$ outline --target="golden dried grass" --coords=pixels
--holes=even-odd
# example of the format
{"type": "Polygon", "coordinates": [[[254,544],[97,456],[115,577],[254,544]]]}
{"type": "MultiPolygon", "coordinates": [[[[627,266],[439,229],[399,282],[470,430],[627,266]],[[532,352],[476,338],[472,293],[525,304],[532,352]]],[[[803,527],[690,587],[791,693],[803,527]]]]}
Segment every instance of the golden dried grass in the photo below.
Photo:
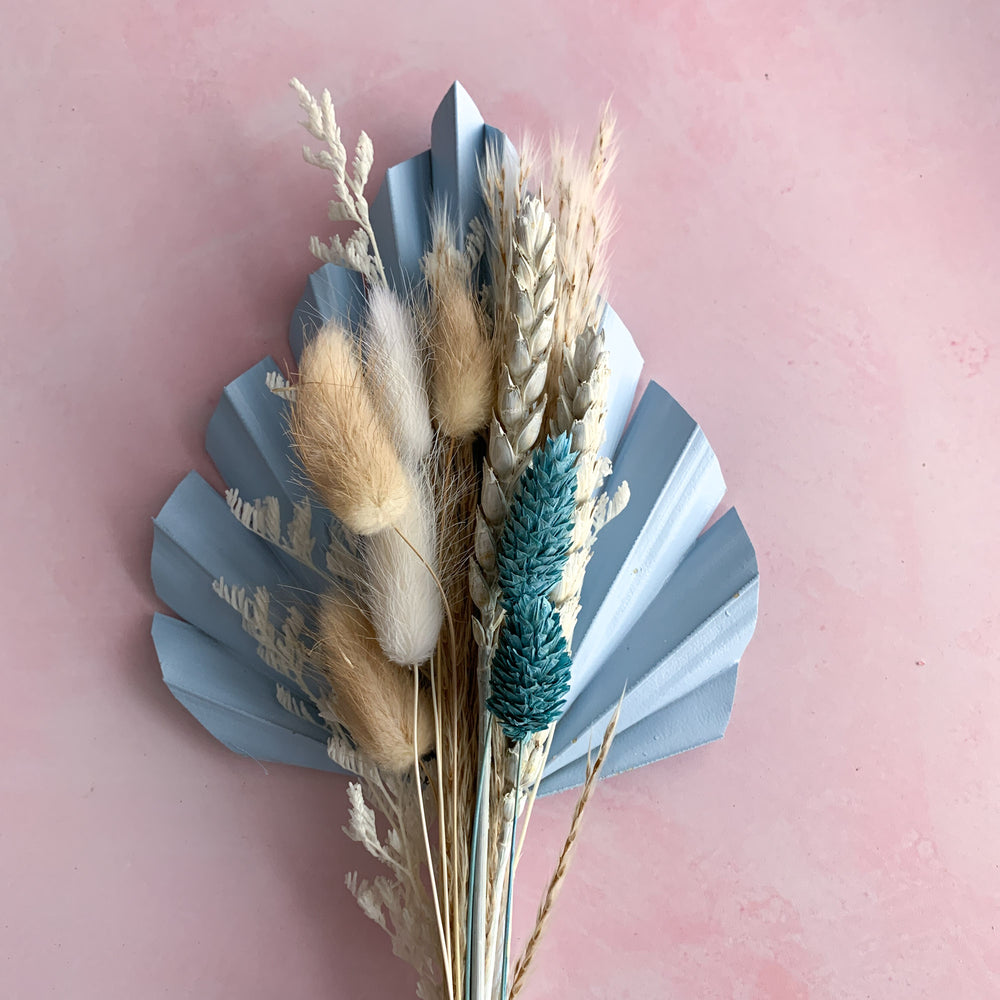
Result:
{"type": "Polygon", "coordinates": [[[299,460],[323,501],[349,530],[360,535],[372,535],[390,528],[414,503],[413,488],[403,468],[392,441],[365,384],[360,361],[351,336],[337,323],[329,323],[307,344],[301,358],[300,376],[290,416],[290,431],[299,460]]]}
{"type": "Polygon", "coordinates": [[[399,775],[413,768],[414,748],[421,757],[430,753],[435,747],[434,713],[430,695],[423,686],[418,688],[417,723],[414,727],[414,683],[412,670],[391,662],[382,651],[371,624],[363,613],[343,594],[328,594],[321,599],[317,617],[315,658],[319,669],[331,688],[336,720],[346,728],[359,749],[380,768],[399,775]]]}

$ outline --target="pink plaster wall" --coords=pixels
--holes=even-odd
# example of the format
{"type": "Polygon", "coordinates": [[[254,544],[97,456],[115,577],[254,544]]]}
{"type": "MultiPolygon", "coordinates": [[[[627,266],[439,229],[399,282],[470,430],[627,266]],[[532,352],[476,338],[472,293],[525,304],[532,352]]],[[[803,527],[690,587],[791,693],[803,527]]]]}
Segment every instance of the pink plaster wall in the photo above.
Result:
{"type": "MultiPolygon", "coordinates": [[[[532,997],[823,1000],[1000,997],[1000,774],[997,491],[1000,349],[1000,9],[988,0],[869,0],[450,4],[39,0],[0,12],[0,253],[3,636],[0,748],[0,997],[384,998],[408,995],[410,979],[379,933],[357,916],[341,877],[365,859],[338,831],[345,814],[343,781],[236,758],[211,741],[162,688],[149,636],[151,517],[189,466],[211,476],[201,437],[222,385],[267,352],[282,352],[287,319],[311,264],[305,238],[324,226],[325,178],[301,164],[291,74],[333,90],[346,131],[370,130],[380,168],[425,147],[432,110],[454,77],[462,80],[489,120],[513,132],[592,127],[598,103],[613,92],[622,125],[613,301],[647,355],[648,369],[702,421],[758,550],[763,578],[760,629],[744,660],[733,722],[725,742],[608,782],[592,805],[582,844],[533,981],[532,997]]],[[[523,935],[573,805],[566,796],[539,806],[522,878],[518,933],[523,935]]]]}

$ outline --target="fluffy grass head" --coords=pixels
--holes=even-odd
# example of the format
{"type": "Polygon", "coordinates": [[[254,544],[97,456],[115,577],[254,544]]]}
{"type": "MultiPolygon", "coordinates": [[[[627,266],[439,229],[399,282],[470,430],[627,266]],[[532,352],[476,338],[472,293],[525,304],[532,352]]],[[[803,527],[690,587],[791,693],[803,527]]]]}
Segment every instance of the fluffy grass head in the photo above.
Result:
{"type": "Polygon", "coordinates": [[[371,535],[391,527],[414,502],[412,485],[403,468],[390,435],[364,381],[360,360],[350,334],[334,322],[321,328],[302,353],[300,376],[290,415],[290,431],[299,460],[321,499],[349,530],[359,535],[371,535]]]}
{"type": "Polygon", "coordinates": [[[471,256],[459,250],[445,211],[437,211],[432,222],[432,246],[422,262],[430,294],[430,312],[426,337],[431,363],[431,391],[433,416],[442,433],[449,438],[466,439],[485,429],[489,421],[494,393],[495,361],[492,346],[484,335],[481,312],[473,290],[471,256]]]}
{"type": "Polygon", "coordinates": [[[372,536],[364,543],[364,559],[368,573],[364,583],[365,601],[381,647],[389,658],[399,664],[414,666],[425,663],[434,652],[443,621],[444,610],[435,575],[438,567],[436,519],[431,495],[426,483],[419,482],[414,485],[414,503],[408,506],[394,527],[372,536]]]}
{"type": "Polygon", "coordinates": [[[433,706],[425,689],[421,687],[418,694],[417,729],[414,734],[414,684],[412,671],[388,660],[380,647],[373,626],[363,613],[342,595],[332,594],[323,597],[318,610],[315,659],[332,692],[332,716],[346,728],[357,747],[381,769],[401,775],[414,767],[414,742],[420,757],[434,750],[433,706]]]}

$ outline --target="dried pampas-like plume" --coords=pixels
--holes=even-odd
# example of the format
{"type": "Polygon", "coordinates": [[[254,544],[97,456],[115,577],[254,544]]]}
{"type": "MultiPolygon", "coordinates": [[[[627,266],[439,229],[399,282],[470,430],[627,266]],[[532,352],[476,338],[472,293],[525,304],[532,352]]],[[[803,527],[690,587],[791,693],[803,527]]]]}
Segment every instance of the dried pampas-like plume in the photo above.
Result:
{"type": "Polygon", "coordinates": [[[604,189],[616,158],[615,119],[609,104],[603,108],[588,160],[580,155],[571,143],[557,137],[553,140],[551,177],[546,194],[546,205],[556,222],[557,302],[554,318],[554,362],[550,367],[548,384],[549,416],[554,414],[564,344],[570,346],[588,325],[597,327],[599,297],[606,289],[608,257],[607,238],[613,225],[614,208],[604,189]]]}
{"type": "Polygon", "coordinates": [[[434,723],[430,697],[424,689],[420,691],[417,709],[417,732],[414,741],[414,684],[410,671],[388,660],[380,648],[371,624],[364,615],[343,596],[326,595],[320,604],[317,625],[318,640],[314,653],[315,663],[332,688],[332,694],[321,708],[324,717],[345,727],[359,749],[381,769],[397,774],[412,771],[414,764],[414,744],[422,757],[434,748],[434,723]]]}
{"type": "Polygon", "coordinates": [[[437,580],[437,540],[433,499],[426,483],[420,480],[414,487],[414,499],[393,527],[368,539],[363,552],[369,573],[364,585],[368,611],[384,653],[396,663],[413,666],[425,663],[434,651],[443,621],[443,607],[437,580]]]}
{"type": "Polygon", "coordinates": [[[304,349],[300,366],[300,378],[290,414],[290,429],[295,448],[305,471],[325,503],[349,530],[360,535],[370,535],[389,529],[414,505],[414,491],[363,380],[360,362],[350,336],[338,325],[332,322],[322,328],[304,349]]]}
{"type": "Polygon", "coordinates": [[[366,378],[403,462],[412,470],[430,454],[433,438],[423,363],[413,313],[390,288],[375,284],[369,291],[368,318],[364,334],[366,350],[366,378]]]}
{"type": "Polygon", "coordinates": [[[432,220],[432,242],[430,251],[423,258],[423,269],[430,292],[430,320],[427,331],[427,342],[431,358],[431,381],[433,416],[442,433],[449,438],[465,439],[484,429],[489,421],[494,391],[495,365],[493,351],[483,332],[480,310],[472,289],[472,266],[483,249],[481,241],[470,240],[465,253],[459,250],[445,211],[439,210],[432,220]]]}

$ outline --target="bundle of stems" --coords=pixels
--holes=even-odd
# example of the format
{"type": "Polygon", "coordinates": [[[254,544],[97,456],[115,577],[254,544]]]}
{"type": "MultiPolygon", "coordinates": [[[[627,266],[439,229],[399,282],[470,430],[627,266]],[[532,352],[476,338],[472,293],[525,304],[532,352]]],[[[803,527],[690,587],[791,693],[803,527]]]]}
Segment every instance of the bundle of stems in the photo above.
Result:
{"type": "MultiPolygon", "coordinates": [[[[350,163],[328,91],[317,97],[293,80],[309,134],[323,145],[304,158],[330,173],[334,185],[329,218],[355,227],[346,239],[312,240],[313,254],[362,273],[368,308],[357,329],[329,322],[306,343],[294,384],[274,379],[275,390],[291,394],[289,427],[296,454],[315,496],[333,514],[338,527],[325,559],[331,585],[310,608],[311,638],[295,667],[330,732],[329,754],[357,777],[349,785],[349,834],[387,869],[370,881],[350,873],[346,882],[364,913],[389,932],[395,952],[414,966],[423,1000],[505,1000],[522,990],[614,731],[613,719],[585,783],[566,842],[522,958],[512,963],[510,933],[514,875],[551,738],[570,684],[572,638],[582,580],[595,532],[628,498],[600,494],[610,464],[598,457],[607,405],[608,362],[598,324],[610,219],[605,183],[614,157],[613,120],[605,107],[589,159],[556,142],[549,175],[536,187],[527,166],[490,147],[479,166],[486,213],[464,233],[457,232],[444,205],[435,207],[421,286],[402,294],[390,285],[371,224],[365,190],[373,160],[372,143],[362,131],[350,163]]],[[[299,713],[310,712],[283,689],[282,704],[299,713]]],[[[237,499],[233,506],[251,527],[255,520],[237,499]]]]}

